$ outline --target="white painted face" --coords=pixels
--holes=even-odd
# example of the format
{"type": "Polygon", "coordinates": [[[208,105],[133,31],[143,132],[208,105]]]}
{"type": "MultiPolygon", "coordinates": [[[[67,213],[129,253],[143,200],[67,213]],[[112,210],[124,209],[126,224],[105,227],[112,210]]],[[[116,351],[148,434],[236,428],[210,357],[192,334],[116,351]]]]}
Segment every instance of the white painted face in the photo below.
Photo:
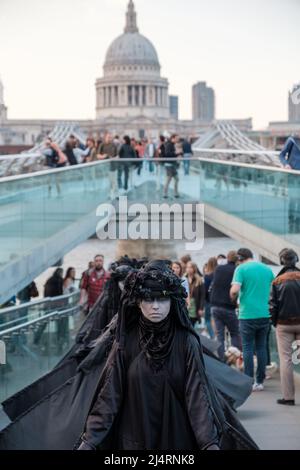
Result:
{"type": "Polygon", "coordinates": [[[170,311],[171,305],[171,298],[157,298],[159,299],[148,300],[150,301],[142,300],[140,306],[143,316],[148,320],[154,323],[158,323],[166,319],[170,311]]]}

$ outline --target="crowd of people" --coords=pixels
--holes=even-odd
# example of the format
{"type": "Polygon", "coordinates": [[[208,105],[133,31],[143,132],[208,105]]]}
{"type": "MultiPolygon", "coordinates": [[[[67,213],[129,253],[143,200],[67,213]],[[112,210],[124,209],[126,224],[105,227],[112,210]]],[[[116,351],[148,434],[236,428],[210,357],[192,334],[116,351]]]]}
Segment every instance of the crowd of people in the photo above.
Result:
{"type": "Polygon", "coordinates": [[[104,256],[97,255],[92,266],[83,274],[81,288],[86,292],[89,310],[72,347],[55,368],[41,379],[22,390],[22,400],[19,392],[2,403],[3,408],[11,420],[11,424],[0,434],[0,449],[28,449],[43,450],[64,449],[93,450],[99,449],[140,450],[144,449],[169,450],[173,449],[208,450],[255,450],[257,446],[239,421],[234,410],[245,402],[251,390],[251,380],[217,359],[209,347],[200,343],[200,338],[188,316],[188,282],[183,285],[182,278],[172,271],[172,261],[122,258],[110,265],[107,276],[103,268],[104,256]],[[94,283],[101,279],[106,281],[96,287],[102,294],[96,299],[94,283]]]}
{"type": "Polygon", "coordinates": [[[93,138],[88,138],[85,145],[82,145],[74,135],[70,135],[63,149],[62,149],[49,137],[47,138],[43,152],[46,160],[46,166],[51,169],[105,160],[112,160],[109,169],[110,186],[111,190],[110,196],[113,200],[120,194],[124,194],[128,191],[130,170],[131,168],[135,168],[139,177],[141,173],[144,165],[143,159],[147,160],[145,167],[151,173],[157,172],[158,178],[158,184],[160,184],[161,174],[161,167],[164,166],[166,171],[166,180],[163,193],[164,198],[168,197],[170,184],[174,179],[174,188],[175,198],[179,197],[178,188],[178,184],[179,178],[178,169],[180,165],[178,159],[182,159],[185,176],[190,174],[190,160],[193,155],[191,140],[190,138],[181,138],[175,134],[169,136],[161,135],[157,141],[153,139],[144,139],[138,140],[126,135],[121,140],[119,136],[114,137],[108,132],[102,139],[97,141],[93,138]],[[125,161],[123,163],[114,161],[118,159],[137,159],[137,163],[125,161]],[[164,162],[160,161],[163,159],[167,160],[164,162]],[[176,159],[173,163],[172,159],[176,159]]]}
{"type": "MultiPolygon", "coordinates": [[[[63,383],[79,383],[83,386],[72,390],[75,395],[69,404],[68,392],[63,385],[59,393],[69,409],[68,418],[73,423],[73,413],[75,430],[71,437],[64,436],[61,445],[70,446],[80,429],[79,450],[91,450],[101,444],[121,448],[132,448],[133,443],[123,439],[123,432],[117,434],[109,444],[101,430],[106,408],[113,419],[106,423],[108,429],[116,423],[130,435],[134,436],[139,445],[157,448],[173,448],[184,444],[178,438],[178,418],[184,430],[185,445],[194,446],[193,433],[199,432],[202,437],[198,443],[203,449],[236,448],[235,438],[226,444],[218,439],[209,410],[198,409],[194,387],[200,364],[203,359],[209,379],[200,376],[212,401],[215,387],[226,398],[225,402],[209,402],[212,407],[241,406],[251,392],[262,392],[268,374],[271,358],[269,341],[272,325],[276,328],[276,334],[280,363],[282,397],[276,402],[280,405],[295,406],[295,388],[293,374],[293,342],[300,339],[300,271],[297,267],[299,260],[297,253],[290,249],[280,251],[279,258],[282,269],[276,277],[269,265],[255,260],[252,252],[245,247],[235,251],[209,258],[202,268],[188,255],[183,255],[180,260],[151,261],[130,259],[126,256],[104,268],[104,255],[96,255],[82,274],[79,284],[75,284],[76,271],[70,267],[64,276],[61,267],[45,283],[45,296],[61,296],[80,288],[80,302],[85,319],[77,335],[75,344],[54,371],[63,383]],[[153,371],[156,386],[164,388],[168,383],[168,400],[177,408],[177,392],[173,395],[173,386],[182,394],[181,384],[187,391],[187,405],[191,421],[206,412],[207,425],[194,423],[192,435],[185,427],[185,421],[178,410],[167,417],[174,419],[175,433],[168,426],[164,435],[158,433],[159,425],[143,437],[147,442],[140,442],[135,430],[140,429],[140,420],[147,422],[148,417],[142,409],[137,413],[133,403],[142,403],[145,396],[152,400],[153,383],[147,367],[153,371]],[[78,403],[85,408],[90,402],[86,395],[87,403],[80,394],[87,392],[93,397],[100,370],[104,370],[102,387],[92,409],[84,411],[84,421],[77,421],[78,403]],[[193,335],[201,340],[204,355],[199,364],[196,358],[200,351],[193,342],[193,335]],[[244,373],[233,376],[228,376],[236,369],[244,373]],[[83,366],[78,369],[78,361],[83,361],[83,366]],[[130,393],[123,388],[127,382],[130,393]],[[169,371],[166,376],[165,362],[169,371]],[[196,399],[188,402],[191,395],[196,399]],[[117,401],[121,396],[123,405],[117,401]],[[189,379],[184,373],[186,368],[189,379]],[[183,334],[188,334],[184,341],[183,334]]],[[[161,406],[165,405],[158,400],[151,416],[161,417],[161,406]]],[[[242,429],[244,437],[243,448],[256,448],[242,429]]],[[[63,318],[59,329],[61,337],[66,333],[67,323],[63,318]]],[[[34,406],[47,406],[51,393],[34,406]]],[[[46,432],[42,446],[54,445],[46,432]]],[[[53,419],[61,419],[61,415],[54,412],[53,419]]],[[[24,434],[20,435],[20,445],[24,445],[24,434]]],[[[32,413],[30,408],[23,416],[32,413]]],[[[240,426],[234,418],[233,425],[240,426]]],[[[52,380],[53,370],[48,377],[52,380]]],[[[11,400],[19,400],[17,395],[11,400]]]]}
{"type": "MultiPolygon", "coordinates": [[[[176,276],[180,278],[187,295],[186,300],[188,314],[192,324],[197,331],[218,342],[218,357],[225,362],[232,351],[238,364],[238,357],[242,362],[245,373],[253,379],[253,391],[263,391],[265,379],[270,379],[269,371],[276,370],[276,366],[271,362],[270,339],[272,324],[276,327],[276,334],[281,367],[281,378],[283,397],[278,400],[278,404],[294,404],[295,394],[293,383],[292,343],[300,338],[300,272],[296,266],[298,259],[297,253],[287,249],[280,253],[279,258],[283,267],[276,279],[269,265],[254,260],[252,252],[246,248],[209,258],[201,270],[189,255],[185,255],[179,260],[170,261],[170,267],[176,276]]],[[[79,286],[81,291],[80,302],[85,315],[88,315],[104,291],[105,285],[110,278],[111,270],[104,270],[104,255],[97,255],[82,275],[79,286]]],[[[69,292],[74,288],[75,270],[69,267],[64,281],[62,277],[56,295],[69,292]]],[[[56,276],[59,269],[52,278],[56,276]]]]}

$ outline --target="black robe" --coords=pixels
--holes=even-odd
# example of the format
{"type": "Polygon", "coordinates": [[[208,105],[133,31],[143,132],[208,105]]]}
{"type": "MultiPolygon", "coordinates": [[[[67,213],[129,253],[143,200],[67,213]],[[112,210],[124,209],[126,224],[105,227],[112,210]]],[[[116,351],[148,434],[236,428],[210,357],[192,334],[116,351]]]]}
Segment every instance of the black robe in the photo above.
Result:
{"type": "MultiPolygon", "coordinates": [[[[110,328],[98,339],[94,348],[82,362],[74,376],[58,387],[52,376],[52,383],[53,389],[45,396],[20,415],[5,429],[0,434],[0,450],[69,450],[75,448],[84,430],[85,424],[103,383],[103,376],[102,372],[107,364],[108,356],[110,361],[116,356],[117,344],[115,340],[115,332],[117,317],[115,317],[110,328]]],[[[191,376],[195,379],[203,374],[203,366],[201,360],[201,348],[193,335],[189,333],[188,340],[190,356],[195,358],[188,363],[192,365],[191,376]]],[[[234,423],[235,432],[241,432],[248,441],[248,436],[238,422],[232,410],[222,396],[218,394],[218,399],[229,422],[234,423]]],[[[175,341],[176,347],[181,346],[185,343],[175,341]]],[[[172,382],[172,393],[175,394],[176,386],[172,382]]],[[[119,388],[121,383],[119,379],[114,394],[119,388]]],[[[190,430],[188,425],[185,429],[188,437],[190,430]]],[[[181,353],[177,360],[181,361],[184,356],[181,353]]],[[[190,419],[197,419],[197,411],[190,419]]],[[[171,402],[175,404],[179,401],[177,398],[171,402]]],[[[117,369],[113,368],[114,376],[119,377],[115,373],[117,369]]],[[[198,394],[197,384],[194,393],[198,394]]],[[[179,390],[177,394],[183,393],[179,390]]],[[[211,383],[210,378],[207,383],[211,383]]]]}
{"type": "Polygon", "coordinates": [[[193,343],[194,339],[181,329],[176,332],[172,350],[162,369],[154,372],[139,345],[138,332],[136,327],[127,337],[125,352],[119,350],[117,343],[109,361],[106,378],[87,422],[87,430],[83,439],[95,448],[121,450],[189,450],[204,449],[209,446],[218,443],[218,434],[206,395],[205,385],[196,369],[193,358],[193,343]]]}

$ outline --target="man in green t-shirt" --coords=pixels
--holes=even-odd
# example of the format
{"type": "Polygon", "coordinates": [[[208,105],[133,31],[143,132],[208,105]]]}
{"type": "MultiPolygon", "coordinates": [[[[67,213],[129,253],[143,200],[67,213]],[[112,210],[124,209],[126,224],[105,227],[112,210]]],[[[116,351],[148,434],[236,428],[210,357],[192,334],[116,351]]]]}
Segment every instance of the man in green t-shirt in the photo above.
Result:
{"type": "Polygon", "coordinates": [[[252,251],[243,248],[238,251],[238,259],[240,264],[236,270],[233,278],[230,296],[234,302],[239,296],[239,311],[240,329],[242,340],[243,349],[244,367],[245,374],[254,378],[254,353],[256,353],[257,361],[256,381],[253,386],[253,391],[262,391],[264,388],[265,372],[267,364],[267,337],[270,325],[269,301],[270,297],[271,285],[274,279],[274,275],[271,269],[266,265],[262,263],[254,261],[252,251]]]}

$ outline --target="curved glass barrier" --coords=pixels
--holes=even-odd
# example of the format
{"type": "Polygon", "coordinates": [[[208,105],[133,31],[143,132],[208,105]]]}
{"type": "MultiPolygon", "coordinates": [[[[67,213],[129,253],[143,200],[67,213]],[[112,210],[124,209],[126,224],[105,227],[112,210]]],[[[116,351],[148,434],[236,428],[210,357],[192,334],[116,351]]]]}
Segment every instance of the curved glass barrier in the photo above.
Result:
{"type": "Polygon", "coordinates": [[[83,320],[78,304],[70,307],[49,313],[44,312],[40,317],[33,319],[28,318],[26,322],[20,325],[0,331],[0,347],[2,347],[2,360],[0,366],[0,402],[32,383],[51,370],[64,356],[74,343],[77,332],[83,320]]]}

